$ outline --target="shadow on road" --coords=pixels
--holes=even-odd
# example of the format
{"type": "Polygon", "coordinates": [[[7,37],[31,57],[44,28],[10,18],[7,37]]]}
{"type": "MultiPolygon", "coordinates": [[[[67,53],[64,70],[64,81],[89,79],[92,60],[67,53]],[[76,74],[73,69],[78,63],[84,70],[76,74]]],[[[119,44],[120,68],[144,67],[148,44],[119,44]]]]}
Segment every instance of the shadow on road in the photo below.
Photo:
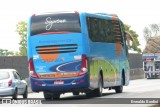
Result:
{"type": "Polygon", "coordinates": [[[105,98],[106,97],[105,96],[117,94],[113,92],[114,93],[103,93],[102,97],[104,97],[104,98],[98,97],[87,97],[84,93],[83,95],[71,96],[64,97],[59,99],[45,100],[46,99],[42,100],[43,105],[44,104],[101,104],[101,101],[103,105],[104,104],[106,99],[110,99],[109,98],[105,98]]]}

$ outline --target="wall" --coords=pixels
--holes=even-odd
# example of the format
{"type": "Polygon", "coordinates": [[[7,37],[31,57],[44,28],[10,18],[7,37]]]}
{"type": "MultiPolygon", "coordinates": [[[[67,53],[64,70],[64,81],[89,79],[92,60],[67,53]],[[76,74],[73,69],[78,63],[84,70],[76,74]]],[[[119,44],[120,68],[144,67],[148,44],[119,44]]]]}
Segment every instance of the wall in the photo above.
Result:
{"type": "MultiPolygon", "coordinates": [[[[22,75],[24,77],[28,78],[29,76],[28,66],[27,57],[25,56],[12,56],[8,57],[0,57],[0,69],[7,68],[13,68],[18,70],[21,76],[22,75]]],[[[144,74],[142,68],[142,55],[140,54],[129,54],[129,58],[130,68],[131,70],[130,71],[131,79],[139,79],[144,78],[144,74]]]]}
{"type": "Polygon", "coordinates": [[[129,57],[130,69],[142,68],[143,65],[142,54],[129,54],[129,57]]]}
{"type": "Polygon", "coordinates": [[[21,76],[22,74],[22,77],[27,77],[25,78],[29,77],[28,66],[27,57],[23,56],[11,56],[7,57],[0,57],[0,69],[10,68],[13,69],[17,69],[21,76]]]}

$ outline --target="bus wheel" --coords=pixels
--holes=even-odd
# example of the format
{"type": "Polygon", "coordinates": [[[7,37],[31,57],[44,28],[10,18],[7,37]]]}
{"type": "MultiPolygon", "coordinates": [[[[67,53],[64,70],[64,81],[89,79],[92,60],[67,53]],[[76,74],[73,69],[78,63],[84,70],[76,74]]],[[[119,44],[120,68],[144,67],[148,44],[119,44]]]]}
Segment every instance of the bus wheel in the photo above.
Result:
{"type": "Polygon", "coordinates": [[[87,98],[94,97],[94,92],[92,91],[88,91],[90,92],[86,92],[86,96],[87,98]]]}
{"type": "Polygon", "coordinates": [[[58,93],[53,93],[52,98],[55,99],[59,99],[60,98],[60,94],[58,93]]]}
{"type": "Polygon", "coordinates": [[[123,91],[123,85],[124,77],[122,75],[121,84],[122,85],[115,87],[116,94],[117,93],[122,93],[123,91]]]}
{"type": "Polygon", "coordinates": [[[94,90],[95,96],[97,97],[101,97],[102,95],[103,85],[102,81],[103,83],[102,79],[102,75],[101,77],[100,75],[98,83],[98,88],[94,90]]]}
{"type": "Polygon", "coordinates": [[[52,98],[51,94],[47,93],[48,92],[43,92],[44,98],[46,100],[51,100],[52,98]]]}
{"type": "Polygon", "coordinates": [[[73,95],[79,95],[79,92],[73,92],[73,95]]]}

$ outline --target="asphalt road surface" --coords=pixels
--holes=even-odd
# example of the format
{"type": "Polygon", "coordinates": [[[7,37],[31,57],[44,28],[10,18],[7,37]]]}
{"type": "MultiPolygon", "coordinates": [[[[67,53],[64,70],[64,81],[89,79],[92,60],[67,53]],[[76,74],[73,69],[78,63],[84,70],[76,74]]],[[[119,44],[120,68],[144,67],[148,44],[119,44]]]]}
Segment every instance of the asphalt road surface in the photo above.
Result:
{"type": "MultiPolygon", "coordinates": [[[[49,100],[47,101],[43,99],[43,94],[42,92],[38,93],[30,93],[28,97],[32,99],[32,98],[34,99],[38,98],[43,104],[47,104],[47,106],[53,106],[54,103],[54,106],[63,107],[67,107],[65,106],[72,107],[81,107],[85,106],[97,107],[107,107],[105,106],[111,107],[109,106],[116,107],[148,107],[155,104],[152,104],[152,102],[157,103],[157,102],[160,103],[160,79],[140,79],[136,80],[131,80],[129,86],[125,86],[124,89],[123,93],[116,94],[114,90],[110,90],[106,89],[103,90],[103,96],[99,98],[98,97],[90,98],[86,98],[85,94],[82,93],[78,96],[73,96],[72,93],[67,93],[63,95],[60,96],[62,97],[58,100],[49,100]],[[146,100],[149,101],[149,104],[146,104],[146,100]],[[137,100],[138,102],[140,104],[137,104],[137,100]],[[144,101],[145,103],[145,104],[143,103],[144,101]],[[147,99],[150,98],[152,99],[147,99]],[[132,101],[132,105],[131,103],[132,101]]],[[[31,106],[37,107],[44,106],[42,105],[33,105],[31,106]]],[[[9,107],[9,105],[3,105],[3,107],[9,107]]],[[[27,105],[23,105],[23,107],[29,106],[27,105]]],[[[22,98],[20,95],[19,98],[22,98]]]]}

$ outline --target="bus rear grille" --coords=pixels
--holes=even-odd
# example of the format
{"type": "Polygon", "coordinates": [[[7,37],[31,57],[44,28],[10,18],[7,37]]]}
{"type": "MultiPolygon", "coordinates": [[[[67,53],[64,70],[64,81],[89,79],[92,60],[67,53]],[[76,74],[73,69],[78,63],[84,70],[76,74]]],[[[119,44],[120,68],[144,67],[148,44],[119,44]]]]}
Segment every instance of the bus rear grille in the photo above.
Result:
{"type": "Polygon", "coordinates": [[[63,53],[76,52],[76,51],[78,47],[78,45],[76,44],[62,44],[58,45],[53,45],[41,46],[37,46],[36,49],[37,53],[40,54],[52,54],[63,53]]]}

